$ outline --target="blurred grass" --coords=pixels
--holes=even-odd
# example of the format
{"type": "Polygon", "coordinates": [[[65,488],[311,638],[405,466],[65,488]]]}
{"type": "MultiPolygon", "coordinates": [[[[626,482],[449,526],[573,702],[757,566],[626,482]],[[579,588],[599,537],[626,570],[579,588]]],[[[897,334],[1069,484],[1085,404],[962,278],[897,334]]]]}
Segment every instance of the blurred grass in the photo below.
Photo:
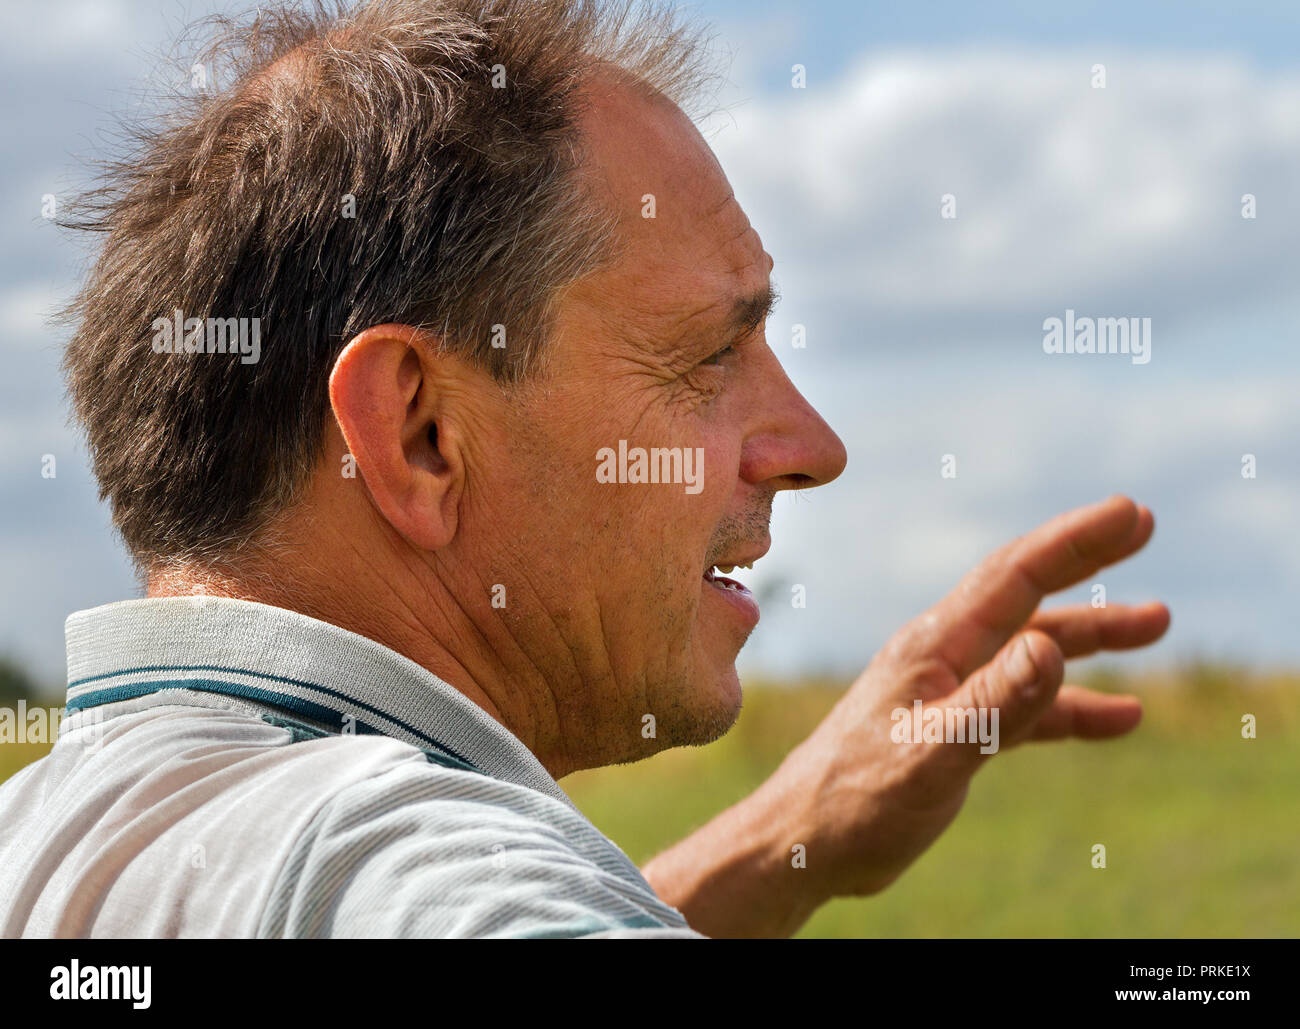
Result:
{"type": "MultiPolygon", "coordinates": [[[[1103,668],[1082,679],[1096,688],[1139,693],[1145,714],[1137,731],[1120,741],[1026,745],[1000,754],[976,776],[965,807],[952,827],[899,881],[875,898],[834,901],[822,908],[798,934],[807,937],[1290,937],[1300,935],[1300,675],[1254,673],[1230,666],[1195,664],[1172,673],[1133,679],[1103,668]],[[1242,740],[1241,717],[1248,712],[1256,715],[1258,739],[1242,740]],[[1098,842],[1107,846],[1107,869],[1091,868],[1091,847],[1098,842]]],[[[750,682],[739,722],[727,736],[706,748],[671,750],[645,762],[574,774],[561,784],[582,810],[640,865],[754,789],[827,712],[847,683],[809,682],[792,689],[750,682]]],[[[0,746],[0,781],[47,751],[41,744],[0,746]]]]}
{"type": "MultiPolygon", "coordinates": [[[[49,744],[5,742],[0,748],[0,782],[4,781],[28,764],[44,756],[50,749],[49,744]]],[[[57,706],[58,701],[50,701],[50,706],[57,706]]],[[[32,701],[28,703],[34,705],[38,702],[32,701]]]]}
{"type": "MultiPolygon", "coordinates": [[[[834,901],[818,911],[798,935],[806,937],[1292,937],[1300,935],[1300,675],[1254,675],[1237,668],[1197,663],[1168,676],[1148,675],[1133,681],[1105,668],[1082,679],[1096,688],[1136,692],[1143,698],[1144,720],[1130,736],[1115,741],[1030,744],[1001,753],[978,773],[959,819],[897,883],[873,898],[834,901]],[[1258,739],[1241,738],[1241,717],[1255,714],[1258,739]],[[1091,868],[1091,847],[1106,845],[1107,868],[1091,868]]],[[[846,684],[811,683],[794,690],[747,683],[742,714],[733,732],[709,747],[666,752],[640,764],[577,773],[562,784],[581,809],[639,865],[754,789],[826,713],[846,684]]]]}

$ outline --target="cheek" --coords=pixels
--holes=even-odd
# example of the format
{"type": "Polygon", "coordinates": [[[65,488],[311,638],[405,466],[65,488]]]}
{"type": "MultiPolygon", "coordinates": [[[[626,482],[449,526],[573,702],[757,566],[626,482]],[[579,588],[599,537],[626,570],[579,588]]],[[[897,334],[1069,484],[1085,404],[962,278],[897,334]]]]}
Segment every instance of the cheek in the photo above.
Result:
{"type": "Polygon", "coordinates": [[[695,494],[688,496],[693,520],[706,526],[711,537],[732,508],[739,481],[740,446],[738,440],[713,432],[698,444],[702,454],[695,494]]]}
{"type": "Polygon", "coordinates": [[[574,586],[592,582],[598,596],[613,603],[615,609],[601,612],[614,621],[679,625],[698,608],[700,583],[708,551],[735,491],[739,449],[724,424],[731,413],[718,403],[707,410],[689,409],[637,390],[628,395],[605,389],[601,403],[594,407],[587,401],[561,412],[553,397],[545,432],[547,444],[534,432],[517,452],[514,474],[527,477],[529,500],[530,510],[512,512],[511,517],[542,546],[553,550],[544,560],[574,586]],[[681,456],[664,458],[663,451],[677,451],[681,456]]]}

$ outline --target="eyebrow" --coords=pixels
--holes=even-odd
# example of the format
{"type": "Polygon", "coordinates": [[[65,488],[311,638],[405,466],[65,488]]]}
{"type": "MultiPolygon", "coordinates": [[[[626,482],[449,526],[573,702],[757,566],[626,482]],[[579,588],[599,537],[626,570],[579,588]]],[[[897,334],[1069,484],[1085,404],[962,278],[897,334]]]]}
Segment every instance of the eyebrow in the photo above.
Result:
{"type": "Polygon", "coordinates": [[[732,334],[738,339],[748,335],[766,320],[780,300],[780,295],[774,283],[770,282],[763,289],[753,294],[736,298],[725,323],[725,331],[732,334]]]}

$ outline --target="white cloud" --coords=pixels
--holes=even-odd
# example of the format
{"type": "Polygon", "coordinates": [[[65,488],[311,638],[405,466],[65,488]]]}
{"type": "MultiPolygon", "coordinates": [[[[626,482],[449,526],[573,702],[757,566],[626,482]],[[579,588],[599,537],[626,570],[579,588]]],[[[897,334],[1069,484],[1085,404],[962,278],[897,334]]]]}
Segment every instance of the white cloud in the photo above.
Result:
{"type": "Polygon", "coordinates": [[[1300,79],[1256,72],[1234,59],[1112,57],[1105,90],[1090,87],[1092,57],[1067,53],[930,52],[863,56],[840,81],[762,95],[705,128],[740,197],[786,275],[821,298],[851,292],[864,310],[918,316],[1058,308],[1070,298],[1144,301],[1159,312],[1233,302],[1252,290],[1273,288],[1296,268],[1291,256],[1300,209],[1293,173],[1300,164],[1300,79]],[[1247,192],[1258,197],[1258,219],[1240,218],[1240,197],[1247,192]],[[940,218],[940,196],[956,195],[958,218],[940,218]]]}

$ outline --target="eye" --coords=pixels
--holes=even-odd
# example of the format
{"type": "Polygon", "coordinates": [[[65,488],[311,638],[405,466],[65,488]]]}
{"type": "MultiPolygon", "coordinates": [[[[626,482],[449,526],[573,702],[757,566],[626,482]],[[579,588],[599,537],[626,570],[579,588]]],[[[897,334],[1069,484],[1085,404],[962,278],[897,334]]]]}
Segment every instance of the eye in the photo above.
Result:
{"type": "Polygon", "coordinates": [[[724,357],[735,351],[735,345],[731,344],[714,353],[711,356],[700,362],[703,365],[719,365],[724,357]]]}

